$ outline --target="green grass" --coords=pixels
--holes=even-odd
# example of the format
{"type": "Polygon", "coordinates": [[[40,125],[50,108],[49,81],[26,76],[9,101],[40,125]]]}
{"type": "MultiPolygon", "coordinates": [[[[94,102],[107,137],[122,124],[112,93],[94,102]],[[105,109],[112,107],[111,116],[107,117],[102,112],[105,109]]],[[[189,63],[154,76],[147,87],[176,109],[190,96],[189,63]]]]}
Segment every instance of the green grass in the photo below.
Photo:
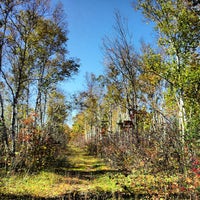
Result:
{"type": "Polygon", "coordinates": [[[112,170],[100,159],[87,155],[83,150],[71,145],[68,159],[71,166],[62,167],[62,173],[59,168],[55,170],[44,171],[34,174],[28,174],[24,173],[20,174],[7,174],[4,170],[0,170],[0,194],[21,196],[26,195],[33,197],[57,197],[62,196],[68,193],[78,192],[85,193],[94,193],[96,194],[104,192],[122,192],[138,194],[158,194],[164,197],[170,194],[181,193],[196,193],[200,185],[199,177],[195,176],[190,176],[183,178],[182,175],[178,175],[168,176],[164,174],[150,175],[152,174],[144,174],[138,171],[134,171],[128,176],[118,173],[112,173],[112,170]]]}
{"type": "MultiPolygon", "coordinates": [[[[103,175],[99,175],[92,180],[83,180],[82,178],[59,175],[55,173],[43,171],[39,173],[34,175],[20,174],[22,175],[6,175],[1,178],[0,189],[0,193],[6,195],[13,195],[19,196],[28,195],[34,197],[46,197],[44,198],[62,196],[73,191],[85,193],[91,193],[112,192],[110,193],[119,192],[131,192],[135,194],[158,194],[162,196],[165,196],[169,194],[183,193],[187,194],[196,192],[195,187],[190,183],[184,190],[182,184],[180,187],[180,178],[176,176],[169,176],[171,177],[164,176],[142,175],[132,174],[127,177],[121,174],[115,174],[107,173],[103,175]]],[[[186,180],[191,183],[191,180],[186,180]]]]}
{"type": "Polygon", "coordinates": [[[70,149],[71,153],[68,159],[70,163],[71,163],[73,167],[70,169],[74,170],[72,169],[79,171],[87,171],[89,172],[101,170],[109,170],[110,168],[106,165],[105,165],[104,161],[100,159],[93,156],[89,156],[83,149],[78,148],[74,146],[70,146],[70,149]]]}
{"type": "Polygon", "coordinates": [[[93,183],[89,185],[89,189],[94,191],[98,190],[106,192],[122,192],[122,188],[118,183],[118,179],[114,178],[109,173],[101,176],[100,176],[92,182],[93,183]]]}
{"type": "Polygon", "coordinates": [[[57,168],[57,172],[62,169],[62,173],[57,173],[53,170],[49,171],[42,171],[36,174],[28,174],[24,173],[20,174],[6,174],[5,170],[0,171],[0,194],[9,195],[14,195],[19,196],[28,195],[34,197],[52,197],[61,196],[67,193],[75,191],[84,192],[93,191],[97,191],[98,188],[102,188],[102,190],[107,191],[107,190],[111,191],[116,183],[110,181],[107,175],[99,175],[101,174],[96,175],[95,172],[105,172],[110,169],[101,159],[90,156],[83,150],[73,146],[70,146],[68,160],[71,165],[70,167],[68,166],[60,168],[61,169],[57,168]],[[87,174],[91,177],[89,179],[85,178],[85,174],[87,174]],[[73,172],[77,175],[72,176],[73,172]]]}
{"type": "Polygon", "coordinates": [[[111,180],[108,175],[99,175],[96,179],[92,180],[83,180],[77,177],[72,177],[60,175],[50,172],[44,172],[44,171],[34,175],[28,175],[24,174],[18,175],[11,175],[13,176],[7,175],[1,179],[0,189],[0,193],[10,195],[10,194],[21,195],[29,195],[33,197],[50,197],[61,196],[69,192],[77,191],[82,192],[95,192],[99,190],[107,192],[108,191],[117,191],[121,187],[117,187],[115,180],[111,180]]]}
{"type": "Polygon", "coordinates": [[[81,180],[77,178],[68,177],[56,174],[57,173],[48,172],[44,172],[44,171],[34,175],[23,175],[5,176],[1,181],[0,193],[3,194],[27,195],[29,195],[35,197],[50,197],[61,196],[65,194],[70,191],[79,190],[82,188],[87,187],[88,183],[87,181],[81,180]]]}

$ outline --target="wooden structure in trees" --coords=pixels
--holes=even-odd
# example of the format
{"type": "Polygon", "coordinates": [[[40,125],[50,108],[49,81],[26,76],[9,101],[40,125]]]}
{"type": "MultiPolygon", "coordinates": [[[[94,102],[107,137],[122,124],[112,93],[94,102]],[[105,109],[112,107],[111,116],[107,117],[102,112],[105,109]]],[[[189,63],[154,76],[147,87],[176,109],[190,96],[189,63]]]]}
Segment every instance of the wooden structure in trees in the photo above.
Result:
{"type": "Polygon", "coordinates": [[[145,115],[148,113],[144,110],[140,110],[132,109],[127,110],[129,111],[129,115],[131,120],[132,120],[138,115],[145,115]]]}
{"type": "Polygon", "coordinates": [[[104,120],[102,120],[101,123],[101,128],[100,133],[101,135],[105,135],[107,133],[108,129],[108,121],[104,120]]]}
{"type": "Polygon", "coordinates": [[[124,130],[127,131],[133,128],[134,126],[134,120],[135,120],[137,115],[145,115],[148,113],[144,110],[128,109],[128,111],[129,119],[120,120],[117,124],[119,128],[120,131],[124,130]]]}

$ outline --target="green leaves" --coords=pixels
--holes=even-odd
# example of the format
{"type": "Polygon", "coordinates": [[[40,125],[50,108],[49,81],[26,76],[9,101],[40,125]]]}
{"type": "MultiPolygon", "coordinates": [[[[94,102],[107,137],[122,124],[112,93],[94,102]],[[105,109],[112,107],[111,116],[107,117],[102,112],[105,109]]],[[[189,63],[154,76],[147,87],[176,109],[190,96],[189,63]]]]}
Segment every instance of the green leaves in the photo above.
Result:
{"type": "MultiPolygon", "coordinates": [[[[44,134],[51,134],[55,131],[63,139],[60,144],[65,145],[63,137],[64,131],[63,125],[67,115],[65,102],[62,95],[53,93],[58,83],[78,72],[79,66],[78,61],[72,58],[70,59],[67,58],[67,30],[64,21],[63,10],[58,7],[53,11],[50,8],[50,1],[42,0],[38,1],[34,0],[26,1],[0,1],[0,16],[1,20],[0,29],[0,34],[2,38],[1,45],[0,81],[4,87],[1,103],[1,108],[2,114],[5,108],[5,116],[2,115],[5,121],[6,127],[9,131],[8,136],[12,141],[12,148],[13,154],[22,147],[18,137],[22,124],[22,120],[28,117],[30,112],[34,110],[37,115],[34,119],[33,128],[40,130],[45,129],[44,134]],[[51,103],[56,106],[49,109],[47,103],[51,103]],[[53,130],[49,131],[52,126],[53,130]],[[47,118],[49,123],[47,126],[47,118]]],[[[42,146],[40,151],[46,151],[42,146]]]]}

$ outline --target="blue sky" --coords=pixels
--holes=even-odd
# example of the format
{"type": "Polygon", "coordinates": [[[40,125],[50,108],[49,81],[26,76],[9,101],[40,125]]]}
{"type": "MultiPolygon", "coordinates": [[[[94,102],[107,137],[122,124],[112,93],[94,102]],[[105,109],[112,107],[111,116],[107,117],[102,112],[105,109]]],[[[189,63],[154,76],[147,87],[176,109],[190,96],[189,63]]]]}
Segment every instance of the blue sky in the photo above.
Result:
{"type": "MultiPolygon", "coordinates": [[[[154,36],[153,32],[152,27],[144,22],[144,19],[140,13],[135,11],[132,6],[133,0],[59,0],[63,3],[65,14],[66,12],[69,33],[68,34],[69,41],[68,42],[69,57],[76,57],[80,59],[80,71],[78,75],[74,76],[72,80],[65,81],[62,85],[63,89],[66,93],[71,93],[79,91],[84,89],[85,84],[84,84],[86,72],[93,73],[98,75],[103,73],[104,69],[103,62],[102,41],[105,36],[112,36],[113,32],[113,26],[115,22],[114,18],[114,14],[117,9],[120,12],[121,16],[127,19],[129,27],[130,32],[133,36],[133,39],[136,50],[139,48],[140,40],[142,39],[146,41],[151,42],[154,36]]],[[[58,1],[56,0],[52,0],[53,3],[58,1]]]]}

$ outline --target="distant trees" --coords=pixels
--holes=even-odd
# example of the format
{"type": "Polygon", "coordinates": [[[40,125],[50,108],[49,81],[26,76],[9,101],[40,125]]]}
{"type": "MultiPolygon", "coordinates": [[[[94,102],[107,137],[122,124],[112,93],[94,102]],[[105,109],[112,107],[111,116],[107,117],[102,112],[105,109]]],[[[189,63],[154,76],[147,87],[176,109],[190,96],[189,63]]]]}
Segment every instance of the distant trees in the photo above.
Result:
{"type": "MultiPolygon", "coordinates": [[[[77,106],[79,107],[80,112],[74,120],[77,121],[79,117],[81,117],[82,115],[84,125],[84,129],[87,133],[86,138],[90,139],[93,135],[94,137],[98,131],[102,112],[100,107],[101,105],[101,101],[103,93],[101,92],[103,92],[100,81],[100,77],[96,77],[93,73],[89,74],[87,73],[85,79],[86,77],[86,91],[82,92],[77,96],[75,101],[77,106]]],[[[76,124],[73,125],[77,126],[76,124]]]]}
{"type": "MultiPolygon", "coordinates": [[[[0,7],[1,11],[0,18],[1,22],[0,33],[1,34],[0,47],[0,79],[1,87],[0,91],[1,113],[1,133],[4,145],[7,152],[6,157],[12,158],[11,165],[14,166],[16,161],[16,153],[20,150],[19,136],[25,119],[29,119],[31,114],[34,121],[31,125],[31,129],[39,130],[44,129],[46,125],[48,126],[47,120],[50,122],[54,116],[51,110],[59,108],[58,114],[62,115],[63,119],[54,119],[54,125],[63,123],[66,116],[66,108],[64,107],[64,97],[56,92],[57,83],[72,75],[78,71],[79,66],[75,60],[71,60],[66,58],[67,51],[66,47],[66,43],[68,39],[66,35],[67,31],[63,18],[63,13],[58,4],[52,12],[50,9],[50,2],[45,0],[35,1],[37,0],[25,1],[6,1],[0,1],[0,7]],[[57,94],[57,98],[62,99],[62,105],[58,105],[52,98],[52,94],[57,94]],[[47,107],[52,100],[51,109],[47,107]]],[[[48,134],[54,134],[51,129],[48,134]]]]}
{"type": "Polygon", "coordinates": [[[116,13],[116,24],[115,28],[116,34],[116,39],[112,40],[107,38],[104,42],[105,58],[106,61],[108,81],[112,86],[111,91],[118,91],[118,98],[115,98],[115,101],[123,108],[128,111],[128,114],[134,124],[132,131],[132,136],[134,137],[136,136],[137,143],[140,143],[140,139],[138,133],[138,117],[132,118],[131,116],[134,112],[140,109],[141,105],[139,102],[140,88],[138,78],[141,72],[139,64],[139,57],[134,49],[128,29],[125,25],[125,23],[120,16],[119,13],[116,13]]]}

